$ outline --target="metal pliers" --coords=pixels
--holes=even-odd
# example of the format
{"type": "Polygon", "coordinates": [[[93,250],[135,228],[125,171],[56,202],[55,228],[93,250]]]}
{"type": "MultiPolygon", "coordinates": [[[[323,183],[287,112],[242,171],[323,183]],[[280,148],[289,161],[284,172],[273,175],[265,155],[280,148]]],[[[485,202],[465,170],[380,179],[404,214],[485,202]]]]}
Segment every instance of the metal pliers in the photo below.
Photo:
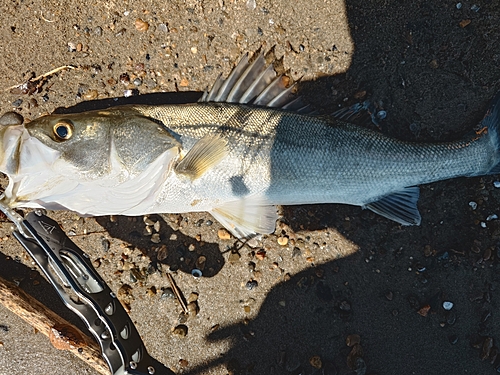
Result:
{"type": "Polygon", "coordinates": [[[17,226],[13,234],[35,261],[66,306],[80,317],[99,344],[103,357],[114,375],[134,374],[141,375],[175,375],[172,371],[149,355],[137,330],[129,316],[110,288],[95,270],[87,254],[82,251],[76,244],[72,242],[56,222],[50,218],[40,209],[30,213],[24,218],[6,204],[0,199],[0,210],[17,226]]]}

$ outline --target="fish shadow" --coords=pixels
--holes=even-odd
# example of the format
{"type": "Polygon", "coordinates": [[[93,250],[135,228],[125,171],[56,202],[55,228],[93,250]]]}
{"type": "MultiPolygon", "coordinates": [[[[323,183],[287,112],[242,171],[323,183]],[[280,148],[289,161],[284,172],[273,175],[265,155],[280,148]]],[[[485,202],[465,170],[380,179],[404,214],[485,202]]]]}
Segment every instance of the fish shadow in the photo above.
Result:
{"type": "MultiPolygon", "coordinates": [[[[121,239],[140,251],[151,259],[153,268],[161,270],[165,267],[172,271],[179,271],[191,274],[193,270],[202,272],[196,277],[213,277],[221,270],[225,263],[224,258],[217,244],[206,242],[183,234],[178,228],[183,224],[188,225],[188,218],[180,215],[147,215],[151,223],[158,223],[160,230],[154,230],[154,225],[146,226],[143,221],[143,217],[129,217],[123,216],[105,217],[99,217],[95,219],[112,237],[121,239]],[[155,234],[158,239],[154,239],[155,234]]],[[[194,225],[199,227],[212,222],[200,218],[194,225]]]]}

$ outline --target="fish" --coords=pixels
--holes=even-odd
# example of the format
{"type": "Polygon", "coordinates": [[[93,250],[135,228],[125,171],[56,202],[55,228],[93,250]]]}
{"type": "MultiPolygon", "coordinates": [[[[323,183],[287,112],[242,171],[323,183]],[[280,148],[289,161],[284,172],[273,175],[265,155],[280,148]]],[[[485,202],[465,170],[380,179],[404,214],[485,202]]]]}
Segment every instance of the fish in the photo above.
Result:
{"type": "Polygon", "coordinates": [[[267,63],[264,55],[255,53],[252,59],[245,55],[225,80],[221,75],[197,103],[148,105],[129,105],[69,114],[51,114],[23,123],[7,113],[0,121],[0,169],[9,179],[2,199],[10,208],[38,208],[73,211],[83,216],[119,215],[144,215],[158,213],[208,212],[236,237],[241,239],[274,232],[278,215],[276,206],[339,203],[360,206],[403,225],[420,225],[421,218],[417,205],[420,185],[463,176],[470,177],[500,173],[500,93],[496,95],[483,119],[469,137],[457,141],[436,143],[405,142],[352,123],[351,117],[358,109],[325,115],[316,114],[297,93],[297,85],[276,71],[275,62],[267,63]]]}

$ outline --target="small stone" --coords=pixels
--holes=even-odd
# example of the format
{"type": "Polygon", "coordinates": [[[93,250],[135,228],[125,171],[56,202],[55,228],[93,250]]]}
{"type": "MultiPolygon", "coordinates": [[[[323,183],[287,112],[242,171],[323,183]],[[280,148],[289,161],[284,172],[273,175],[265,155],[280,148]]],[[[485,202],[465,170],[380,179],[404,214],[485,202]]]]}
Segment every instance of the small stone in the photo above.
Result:
{"type": "Polygon", "coordinates": [[[500,181],[494,181],[493,184],[495,188],[500,188],[500,181]]]}
{"type": "Polygon", "coordinates": [[[198,295],[199,297],[198,293],[192,292],[189,296],[187,300],[188,303],[195,302],[198,300],[198,295]]]}
{"type": "Polygon", "coordinates": [[[355,344],[349,354],[347,358],[347,363],[348,367],[352,370],[356,370],[358,366],[356,365],[357,359],[362,357],[363,355],[363,350],[360,344],[355,344]]]}
{"type": "Polygon", "coordinates": [[[97,36],[102,36],[103,30],[100,26],[96,26],[98,27],[94,28],[94,34],[97,36]]]}
{"type": "Polygon", "coordinates": [[[191,252],[195,251],[196,247],[194,244],[190,244],[188,247],[188,250],[191,252]]]}
{"type": "Polygon", "coordinates": [[[181,87],[185,87],[189,86],[189,80],[185,78],[182,78],[179,84],[181,87]]]}
{"type": "Polygon", "coordinates": [[[226,229],[222,228],[221,227],[218,231],[218,235],[219,239],[223,240],[227,240],[231,239],[231,235],[230,234],[226,229]]]}
{"type": "Polygon", "coordinates": [[[451,310],[453,308],[454,304],[452,302],[448,301],[444,301],[443,304],[443,308],[447,311],[451,310]]]}
{"type": "Polygon", "coordinates": [[[188,328],[186,325],[182,324],[180,324],[173,329],[172,333],[176,336],[180,337],[184,337],[187,336],[188,332],[188,328]]]}
{"type": "Polygon", "coordinates": [[[233,253],[233,251],[229,254],[228,259],[228,261],[233,264],[239,261],[241,256],[240,255],[238,252],[234,251],[233,253]]]}
{"type": "Polygon", "coordinates": [[[171,299],[175,298],[175,295],[173,291],[170,287],[166,287],[168,288],[164,288],[160,297],[162,299],[171,299]]]}
{"type": "Polygon", "coordinates": [[[187,367],[189,364],[189,362],[185,359],[180,359],[179,362],[179,366],[183,368],[187,367]]]}
{"type": "Polygon", "coordinates": [[[249,306],[244,306],[244,312],[248,314],[249,313],[251,312],[251,307],[249,306]]]}
{"type": "Polygon", "coordinates": [[[206,259],[208,259],[204,256],[202,255],[198,257],[195,264],[197,268],[201,271],[203,271],[205,267],[206,263],[206,259]]]}
{"type": "Polygon", "coordinates": [[[95,268],[99,268],[101,264],[101,259],[99,258],[95,260],[92,263],[93,267],[95,268]]]}
{"type": "Polygon", "coordinates": [[[455,345],[458,341],[458,336],[454,334],[452,334],[448,336],[448,341],[449,339],[450,344],[455,345]]]}
{"type": "Polygon", "coordinates": [[[424,317],[426,317],[427,316],[429,312],[431,307],[429,306],[431,305],[426,305],[424,306],[418,310],[418,314],[424,317]]]}
{"type": "Polygon", "coordinates": [[[317,369],[321,369],[323,365],[320,356],[316,355],[309,359],[309,364],[310,362],[311,366],[317,369]]]}
{"type": "Polygon", "coordinates": [[[190,315],[195,316],[199,313],[199,307],[196,301],[194,301],[187,304],[187,309],[190,315]]]}
{"type": "Polygon", "coordinates": [[[20,107],[22,105],[23,101],[22,99],[18,99],[13,102],[12,103],[13,106],[16,107],[20,107]]]}
{"type": "Polygon", "coordinates": [[[392,301],[393,299],[393,292],[391,291],[386,291],[385,296],[388,301],[392,301]]]}
{"type": "Polygon", "coordinates": [[[156,221],[153,226],[154,230],[157,232],[161,231],[160,230],[160,221],[156,221]]]}
{"type": "Polygon", "coordinates": [[[138,86],[142,85],[142,80],[138,77],[137,77],[133,80],[133,84],[136,86],[138,86]]]}
{"type": "Polygon", "coordinates": [[[302,253],[300,248],[296,247],[295,246],[292,252],[292,257],[296,257],[301,255],[302,253]]]}
{"type": "Polygon", "coordinates": [[[347,336],[346,340],[346,344],[348,347],[352,347],[355,345],[360,343],[360,336],[357,334],[352,334],[348,336],[347,336]]]}
{"type": "Polygon", "coordinates": [[[461,28],[465,28],[467,26],[471,23],[471,20],[469,19],[465,19],[461,21],[460,21],[459,25],[461,28]]]}
{"type": "Polygon", "coordinates": [[[245,286],[247,288],[245,289],[251,290],[255,289],[258,285],[258,282],[255,280],[251,280],[247,282],[245,286]]]}
{"type": "Polygon", "coordinates": [[[156,243],[156,244],[161,242],[161,239],[159,234],[158,233],[154,233],[151,237],[151,242],[156,243]]]}
{"type": "Polygon", "coordinates": [[[72,42],[68,42],[68,44],[67,42],[68,52],[75,52],[76,50],[76,43],[72,42]]]}
{"type": "Polygon", "coordinates": [[[137,30],[141,32],[144,32],[148,30],[149,28],[149,24],[141,19],[137,18],[134,24],[137,30]]]}
{"type": "Polygon", "coordinates": [[[191,51],[194,55],[195,54],[198,52],[197,47],[191,47],[191,51]]]}
{"type": "Polygon", "coordinates": [[[288,244],[289,240],[289,238],[285,236],[281,236],[277,238],[277,241],[280,246],[286,246],[288,244]]]}
{"type": "Polygon", "coordinates": [[[490,355],[491,350],[493,346],[493,339],[492,337],[486,337],[484,341],[481,350],[480,358],[483,360],[487,359],[490,355]]]}
{"type": "Polygon", "coordinates": [[[470,206],[472,210],[476,210],[477,208],[477,203],[473,201],[471,201],[469,202],[469,206],[470,206]]]}
{"type": "Polygon", "coordinates": [[[81,97],[85,100],[93,100],[97,98],[98,97],[98,93],[97,90],[93,89],[94,90],[90,90],[81,97]]]}
{"type": "Polygon", "coordinates": [[[256,252],[255,257],[259,260],[264,260],[266,256],[266,251],[264,250],[260,250],[256,252]]]}
{"type": "Polygon", "coordinates": [[[158,261],[162,261],[167,258],[168,253],[166,245],[162,245],[157,251],[157,259],[158,261]]]}

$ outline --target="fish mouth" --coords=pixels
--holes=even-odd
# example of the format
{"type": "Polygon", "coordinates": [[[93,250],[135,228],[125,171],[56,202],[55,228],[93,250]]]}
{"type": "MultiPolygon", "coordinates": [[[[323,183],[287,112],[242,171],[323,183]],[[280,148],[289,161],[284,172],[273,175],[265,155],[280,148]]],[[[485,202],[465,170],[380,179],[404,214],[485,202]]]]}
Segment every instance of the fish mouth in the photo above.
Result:
{"type": "Polygon", "coordinates": [[[14,126],[10,126],[0,129],[0,172],[5,173],[8,177],[17,173],[19,169],[20,157],[20,153],[23,140],[29,137],[29,134],[23,124],[14,126]]]}

